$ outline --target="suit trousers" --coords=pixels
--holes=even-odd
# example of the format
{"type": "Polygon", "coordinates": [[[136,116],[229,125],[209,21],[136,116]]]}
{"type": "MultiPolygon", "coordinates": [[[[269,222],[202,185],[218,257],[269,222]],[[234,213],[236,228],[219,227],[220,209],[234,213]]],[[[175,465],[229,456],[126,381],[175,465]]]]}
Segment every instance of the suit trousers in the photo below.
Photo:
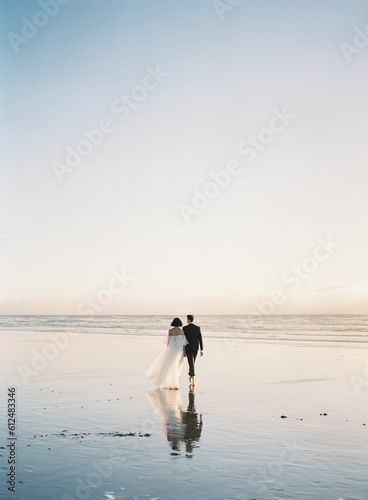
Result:
{"type": "Polygon", "coordinates": [[[186,348],[186,353],[189,366],[189,376],[195,376],[195,362],[198,352],[198,350],[194,351],[187,349],[186,348]]]}

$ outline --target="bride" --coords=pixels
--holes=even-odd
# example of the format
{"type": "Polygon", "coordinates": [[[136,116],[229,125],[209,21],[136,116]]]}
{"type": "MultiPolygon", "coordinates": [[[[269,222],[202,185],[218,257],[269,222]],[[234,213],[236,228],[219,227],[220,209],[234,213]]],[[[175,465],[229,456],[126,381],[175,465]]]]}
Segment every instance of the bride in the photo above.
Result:
{"type": "Polygon", "coordinates": [[[179,389],[179,378],[182,366],[184,354],[184,346],[188,343],[182,329],[182,321],[178,318],[174,318],[171,324],[172,328],[168,331],[167,343],[166,347],[153,362],[149,369],[146,371],[146,376],[154,382],[157,387],[171,389],[179,389]]]}

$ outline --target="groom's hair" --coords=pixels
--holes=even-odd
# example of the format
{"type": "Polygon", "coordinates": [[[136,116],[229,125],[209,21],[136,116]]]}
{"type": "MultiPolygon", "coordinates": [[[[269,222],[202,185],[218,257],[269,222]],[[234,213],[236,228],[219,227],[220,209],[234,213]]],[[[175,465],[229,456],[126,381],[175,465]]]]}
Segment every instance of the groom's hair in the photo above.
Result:
{"type": "Polygon", "coordinates": [[[190,314],[187,315],[187,319],[189,322],[193,322],[194,320],[194,316],[190,314]]]}

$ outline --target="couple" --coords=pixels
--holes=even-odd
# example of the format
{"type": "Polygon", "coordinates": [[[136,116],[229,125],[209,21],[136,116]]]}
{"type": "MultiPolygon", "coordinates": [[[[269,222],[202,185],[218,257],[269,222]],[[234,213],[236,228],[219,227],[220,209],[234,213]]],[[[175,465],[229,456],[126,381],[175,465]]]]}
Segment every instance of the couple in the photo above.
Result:
{"type": "Polygon", "coordinates": [[[189,365],[189,387],[195,387],[195,362],[199,347],[201,357],[203,354],[203,342],[200,328],[194,324],[194,315],[187,315],[187,325],[182,328],[182,321],[178,318],[174,318],[171,324],[172,328],[168,331],[167,344],[165,349],[154,361],[145,375],[155,383],[157,387],[171,389],[179,389],[179,378],[184,357],[186,357],[189,365]]]}

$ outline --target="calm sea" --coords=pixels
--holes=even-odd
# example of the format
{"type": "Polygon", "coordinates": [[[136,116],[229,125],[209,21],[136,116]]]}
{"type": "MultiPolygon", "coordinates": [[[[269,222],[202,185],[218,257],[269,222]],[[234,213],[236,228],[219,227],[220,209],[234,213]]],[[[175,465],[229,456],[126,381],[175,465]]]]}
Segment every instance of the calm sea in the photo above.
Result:
{"type": "MultiPolygon", "coordinates": [[[[214,338],[261,340],[301,340],[330,342],[368,342],[368,315],[242,315],[204,315],[196,317],[196,323],[201,326],[204,336],[214,338]]],[[[12,330],[16,331],[23,330],[53,332],[88,333],[130,335],[143,335],[156,336],[165,335],[170,324],[172,316],[138,316],[126,315],[86,316],[46,316],[24,315],[22,316],[0,316],[0,330],[7,331],[12,330]]]]}

